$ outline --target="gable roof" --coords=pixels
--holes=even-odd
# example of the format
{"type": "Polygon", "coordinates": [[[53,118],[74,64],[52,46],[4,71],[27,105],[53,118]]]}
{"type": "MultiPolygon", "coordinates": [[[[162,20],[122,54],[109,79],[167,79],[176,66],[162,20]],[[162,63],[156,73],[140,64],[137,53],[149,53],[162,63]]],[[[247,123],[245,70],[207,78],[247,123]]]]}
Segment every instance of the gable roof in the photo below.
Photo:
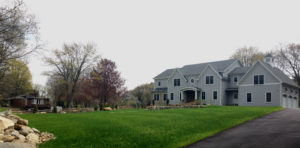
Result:
{"type": "MultiPolygon", "coordinates": [[[[197,75],[201,73],[206,67],[209,63],[217,72],[224,72],[224,70],[234,62],[237,60],[235,59],[231,59],[227,60],[217,61],[204,63],[196,64],[186,65],[181,68],[178,68],[182,73],[184,76],[187,75],[197,75]]],[[[161,79],[168,78],[172,73],[175,69],[168,69],[166,70],[155,77],[154,79],[161,79]]]]}
{"type": "MultiPolygon", "coordinates": [[[[299,88],[299,86],[291,79],[279,69],[275,67],[273,67],[267,63],[266,63],[262,61],[257,61],[252,67],[248,67],[248,70],[247,70],[245,75],[241,78],[240,82],[245,78],[248,72],[252,70],[255,65],[260,64],[265,68],[274,76],[282,83],[285,84],[299,88]]],[[[232,73],[236,73],[238,72],[233,72],[236,71],[240,72],[238,71],[245,72],[243,71],[247,69],[244,67],[246,69],[240,69],[234,70],[232,73]]]]}
{"type": "Polygon", "coordinates": [[[169,78],[169,77],[173,72],[175,69],[176,68],[172,69],[168,69],[164,71],[155,77],[153,78],[156,79],[162,79],[169,78]]]}
{"type": "Polygon", "coordinates": [[[299,87],[296,83],[285,74],[279,69],[275,67],[273,67],[270,65],[264,62],[260,62],[262,63],[276,76],[282,81],[282,83],[290,85],[295,87],[299,87]]]}

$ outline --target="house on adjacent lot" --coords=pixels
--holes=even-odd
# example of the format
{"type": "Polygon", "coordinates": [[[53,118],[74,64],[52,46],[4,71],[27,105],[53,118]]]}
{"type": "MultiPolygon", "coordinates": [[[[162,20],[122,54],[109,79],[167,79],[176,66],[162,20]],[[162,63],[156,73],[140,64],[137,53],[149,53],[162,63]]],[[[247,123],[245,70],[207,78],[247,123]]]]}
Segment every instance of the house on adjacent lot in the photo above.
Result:
{"type": "Polygon", "coordinates": [[[178,104],[182,102],[191,102],[200,99],[202,104],[227,105],[252,106],[282,106],[288,108],[298,108],[298,103],[299,89],[298,85],[280,70],[277,68],[273,67],[273,60],[272,55],[269,54],[265,56],[264,61],[258,61],[250,67],[244,67],[239,60],[231,59],[227,60],[204,63],[183,66],[182,68],[168,69],[158,75],[154,78],[155,84],[153,92],[153,98],[156,103],[165,103],[168,99],[170,104],[178,104]]]}
{"type": "Polygon", "coordinates": [[[40,109],[50,109],[51,107],[50,103],[50,99],[48,98],[44,98],[38,97],[31,95],[20,95],[15,97],[4,99],[5,105],[10,107],[14,107],[24,109],[34,108],[36,106],[40,109]]]}

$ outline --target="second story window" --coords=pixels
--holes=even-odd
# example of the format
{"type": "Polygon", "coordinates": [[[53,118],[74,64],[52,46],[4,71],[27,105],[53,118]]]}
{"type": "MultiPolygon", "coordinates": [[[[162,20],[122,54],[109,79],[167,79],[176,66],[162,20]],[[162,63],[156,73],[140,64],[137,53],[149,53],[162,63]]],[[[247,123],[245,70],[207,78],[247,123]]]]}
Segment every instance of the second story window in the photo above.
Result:
{"type": "Polygon", "coordinates": [[[174,79],[174,86],[180,86],[180,79],[174,79]]]}
{"type": "Polygon", "coordinates": [[[254,75],[254,84],[264,84],[264,75],[254,75]]]}
{"type": "Polygon", "coordinates": [[[214,82],[214,77],[212,76],[206,76],[206,84],[213,84],[214,82]]]}
{"type": "Polygon", "coordinates": [[[161,82],[158,82],[158,86],[161,86],[161,82]]]}

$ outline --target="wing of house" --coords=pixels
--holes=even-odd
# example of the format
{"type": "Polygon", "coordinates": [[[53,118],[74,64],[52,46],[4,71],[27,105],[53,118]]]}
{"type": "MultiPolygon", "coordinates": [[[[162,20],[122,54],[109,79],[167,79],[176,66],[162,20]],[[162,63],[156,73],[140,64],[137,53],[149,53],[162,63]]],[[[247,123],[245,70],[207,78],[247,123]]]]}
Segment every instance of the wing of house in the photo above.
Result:
{"type": "Polygon", "coordinates": [[[153,91],[153,98],[155,102],[161,104],[166,102],[167,99],[170,104],[178,104],[182,102],[189,102],[199,100],[204,104],[225,105],[257,106],[272,106],[297,107],[298,99],[298,92],[299,88],[296,83],[287,76],[279,69],[272,67],[272,56],[267,55],[264,62],[260,61],[256,62],[252,67],[243,67],[239,60],[232,59],[212,62],[189,65],[184,66],[181,68],[168,69],[158,75],[154,79],[155,83],[155,87],[153,91]]]}

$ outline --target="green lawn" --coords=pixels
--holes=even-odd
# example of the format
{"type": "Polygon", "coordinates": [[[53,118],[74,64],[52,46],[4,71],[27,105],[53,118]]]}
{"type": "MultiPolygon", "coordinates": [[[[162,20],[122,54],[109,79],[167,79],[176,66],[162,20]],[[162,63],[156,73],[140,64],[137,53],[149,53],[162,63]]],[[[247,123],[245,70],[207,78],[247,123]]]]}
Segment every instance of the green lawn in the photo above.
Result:
{"type": "Polygon", "coordinates": [[[133,109],[112,111],[108,112],[97,112],[70,114],[24,114],[20,116],[29,120],[29,125],[43,131],[47,131],[53,133],[58,138],[39,146],[42,148],[45,147],[78,147],[82,148],[87,147],[126,147],[130,148],[137,147],[152,147],[156,148],[165,147],[182,147],[215,134],[219,132],[244,122],[275,111],[283,109],[279,107],[240,107],[218,106],[211,106],[207,108],[191,109],[175,109],[155,111],[150,111],[141,109],[137,110],[133,109]]]}

